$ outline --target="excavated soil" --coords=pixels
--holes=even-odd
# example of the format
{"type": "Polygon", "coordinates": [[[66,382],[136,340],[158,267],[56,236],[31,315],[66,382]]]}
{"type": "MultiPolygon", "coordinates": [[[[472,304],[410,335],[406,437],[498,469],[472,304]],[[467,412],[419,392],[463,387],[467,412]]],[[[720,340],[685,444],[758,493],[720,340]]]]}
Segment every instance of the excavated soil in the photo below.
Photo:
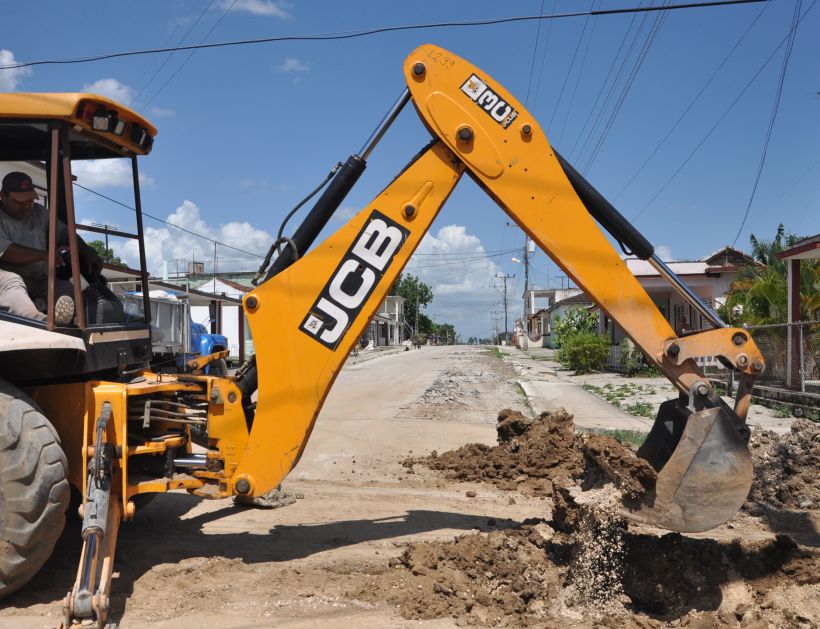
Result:
{"type": "Polygon", "coordinates": [[[555,530],[544,521],[486,534],[467,534],[452,541],[411,544],[400,557],[391,561],[391,570],[373,579],[353,596],[366,601],[389,601],[408,619],[454,618],[459,625],[566,627],[578,626],[633,627],[690,626],[697,627],[814,627],[819,622],[817,589],[820,578],[820,559],[784,536],[766,542],[720,542],[708,539],[693,539],[670,533],[661,537],[620,531],[613,544],[612,531],[598,528],[566,535],[555,530]],[[604,550],[617,548],[617,556],[608,556],[604,550]]]}
{"type": "Polygon", "coordinates": [[[428,456],[407,458],[403,462],[404,466],[412,469],[414,465],[422,465],[441,472],[449,479],[491,483],[504,490],[517,490],[529,495],[552,496],[554,480],[580,481],[586,489],[612,481],[631,499],[638,499],[654,487],[656,475],[653,469],[626,446],[609,436],[576,434],[572,415],[563,410],[542,414],[535,419],[529,418],[516,411],[505,409],[499,413],[496,429],[498,445],[468,444],[458,449],[440,454],[434,451],[428,456]]]}
{"type": "MultiPolygon", "coordinates": [[[[499,488],[552,497],[552,520],[528,521],[516,528],[464,535],[452,541],[413,544],[389,564],[392,570],[353,595],[364,600],[389,600],[406,619],[454,618],[459,625],[568,627],[577,626],[636,627],[688,626],[705,627],[820,627],[820,556],[816,544],[802,547],[786,534],[763,540],[695,538],[641,527],[633,532],[618,512],[622,501],[639,500],[654,487],[656,472],[627,446],[608,436],[575,434],[571,415],[564,411],[545,413],[533,420],[507,409],[499,414],[497,447],[471,444],[452,451],[403,461],[405,466],[424,465],[456,480],[491,483],[499,488]]],[[[817,473],[820,451],[819,426],[800,420],[786,437],[758,432],[751,445],[756,473],[747,508],[817,508],[817,473]]]]}
{"type": "Polygon", "coordinates": [[[820,508],[820,479],[817,474],[820,469],[820,424],[805,420],[795,420],[788,435],[778,435],[772,432],[762,431],[753,433],[749,444],[754,466],[754,479],[746,509],[754,514],[766,509],[810,510],[820,508]]]}

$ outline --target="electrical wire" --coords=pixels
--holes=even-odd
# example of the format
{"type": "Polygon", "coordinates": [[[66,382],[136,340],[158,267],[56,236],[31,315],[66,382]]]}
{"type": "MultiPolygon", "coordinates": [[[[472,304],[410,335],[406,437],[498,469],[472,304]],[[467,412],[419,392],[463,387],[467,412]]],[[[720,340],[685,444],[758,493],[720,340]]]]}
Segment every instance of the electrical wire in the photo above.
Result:
{"type": "MultiPolygon", "coordinates": [[[[593,22],[578,72],[577,72],[573,89],[569,104],[566,110],[563,122],[560,129],[557,145],[561,145],[564,133],[565,133],[570,114],[574,109],[575,100],[580,80],[583,75],[592,41],[594,40],[595,33],[598,23],[597,16],[593,18],[593,22]]],[[[596,0],[593,0],[592,7],[594,7],[596,0]]]]}
{"type": "Polygon", "coordinates": [[[706,2],[677,4],[663,7],[626,7],[618,9],[600,9],[592,11],[575,12],[547,15],[533,15],[477,20],[413,24],[383,27],[350,31],[297,35],[290,35],[229,41],[216,43],[126,51],[65,59],[41,60],[0,66],[0,70],[4,70],[45,65],[58,65],[87,63],[110,59],[190,50],[209,49],[289,41],[322,41],[352,39],[393,32],[451,27],[470,27],[512,23],[539,20],[563,19],[596,15],[610,15],[694,9],[721,6],[749,4],[769,1],[771,0],[714,0],[706,2]]]}
{"type": "MultiPolygon", "coordinates": [[[[260,254],[241,249],[195,232],[155,216],[143,211],[142,215],[151,219],[169,226],[217,245],[259,258],[265,258],[260,254]]],[[[74,186],[84,190],[130,210],[136,212],[136,208],[90,188],[84,186],[76,182],[72,182],[74,186]]]]}
{"type": "Polygon", "coordinates": [[[703,86],[689,103],[677,120],[658,143],[649,155],[623,187],[613,198],[614,203],[634,181],[648,164],[660,148],[664,145],[667,140],[690,111],[738,48],[766,10],[772,5],[766,4],[749,25],[703,86]]]}
{"type": "Polygon", "coordinates": [[[571,72],[577,57],[578,51],[585,35],[589,20],[590,15],[587,15],[585,20],[573,54],[572,60],[567,70],[552,114],[546,128],[548,135],[551,131],[553,121],[558,110],[571,72]]]}
{"type": "MultiPolygon", "coordinates": [[[[647,203],[633,216],[631,220],[635,220],[642,215],[674,179],[717,128],[736,105],[772,60],[783,45],[789,40],[792,31],[790,30],[787,34],[777,45],[760,67],[749,80],[739,93],[702,139],[698,143],[679,166],[661,186],[647,203]]],[[[797,26],[810,13],[815,6],[818,0],[814,0],[811,4],[797,21],[797,26]]]]}
{"type": "MultiPolygon", "coordinates": [[[[129,105],[134,102],[141,92],[165,66],[173,55],[171,52],[162,63],[159,69],[143,87],[143,80],[150,70],[151,64],[146,64],[142,72],[138,78],[134,83],[136,90],[134,96],[126,103],[129,105]]],[[[177,21],[177,25],[164,41],[163,46],[167,46],[171,41],[184,22],[186,21],[199,0],[193,0],[189,8],[184,17],[177,21]]],[[[177,46],[181,45],[194,26],[199,22],[205,11],[203,11],[194,23],[185,34],[177,42],[177,46]]],[[[205,10],[211,5],[209,4],[205,10]]]]}
{"type": "MultiPolygon", "coordinates": [[[[548,26],[545,41],[544,50],[541,61],[533,102],[533,110],[537,103],[540,92],[541,81],[545,62],[548,54],[552,23],[552,20],[548,20],[547,25],[548,26]]],[[[552,12],[554,15],[557,0],[553,0],[552,12]]]]}
{"type": "MultiPolygon", "coordinates": [[[[525,106],[529,106],[529,100],[533,77],[539,42],[542,22],[539,19],[537,26],[537,30],[535,43],[533,51],[533,56],[531,64],[525,101],[525,106]]],[[[539,13],[543,15],[544,4],[545,0],[541,0],[541,8],[539,13]]]]}
{"type": "MultiPolygon", "coordinates": [[[[658,15],[654,23],[650,28],[650,32],[646,39],[635,63],[622,89],[618,99],[585,167],[583,172],[588,172],[591,168],[613,126],[615,121],[632,86],[668,14],[663,13],[658,15]]],[[[667,3],[671,0],[666,0],[667,3]]]]}
{"type": "MultiPolygon", "coordinates": [[[[173,80],[191,59],[196,52],[196,50],[192,50],[185,59],[162,85],[142,107],[143,110],[148,107],[173,80]]],[[[238,0],[233,0],[220,17],[200,41],[200,44],[203,44],[224,19],[233,8],[237,1],[238,0]]]]}
{"type": "MultiPolygon", "coordinates": [[[[586,150],[589,144],[592,140],[593,135],[610,103],[610,99],[612,98],[624,72],[634,49],[641,35],[648,16],[643,14],[630,43],[628,48],[624,54],[614,78],[599,109],[594,121],[590,127],[589,132],[579,152],[577,159],[579,162],[581,156],[586,150]]],[[[629,31],[626,32],[625,39],[629,36],[629,31]]],[[[638,16],[633,17],[633,22],[638,16]]]]}
{"type": "MultiPolygon", "coordinates": [[[[137,98],[141,95],[161,72],[174,56],[174,52],[167,55],[167,56],[145,84],[140,86],[136,91],[133,97],[130,99],[129,104],[136,102],[137,98]]],[[[177,41],[177,46],[181,45],[192,31],[196,27],[215,1],[216,0],[210,0],[203,10],[181,38],[177,41]]],[[[144,71],[137,84],[141,83],[142,77],[147,73],[144,71]]]]}
{"type": "Polygon", "coordinates": [[[775,93],[774,100],[758,166],[750,196],[740,225],[731,246],[734,247],[746,223],[757,190],[764,166],[773,130],[780,104],[786,72],[796,36],[799,16],[802,5],[802,0],[797,0],[793,15],[789,38],[775,93]]]}

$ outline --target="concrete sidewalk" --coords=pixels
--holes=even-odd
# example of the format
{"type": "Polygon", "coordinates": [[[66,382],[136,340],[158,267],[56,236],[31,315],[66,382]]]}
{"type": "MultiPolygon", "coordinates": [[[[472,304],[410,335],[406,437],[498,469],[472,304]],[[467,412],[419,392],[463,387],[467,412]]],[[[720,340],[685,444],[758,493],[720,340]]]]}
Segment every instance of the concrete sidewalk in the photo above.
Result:
{"type": "MultiPolygon", "coordinates": [[[[528,398],[535,413],[563,408],[574,414],[576,425],[583,428],[627,429],[648,432],[654,423],[653,419],[633,416],[581,387],[585,383],[603,385],[609,382],[617,385],[630,383],[636,386],[646,385],[657,388],[657,393],[640,396],[657,408],[661,402],[672,398],[675,394],[674,388],[667,392],[668,382],[665,378],[627,378],[606,372],[584,376],[571,376],[569,372],[560,370],[560,365],[553,360],[554,352],[547,348],[535,348],[525,351],[504,345],[500,349],[519,375],[519,382],[528,398]]],[[[790,432],[794,417],[777,417],[772,409],[752,403],[746,423],[754,430],[766,430],[781,434],[790,432]]],[[[725,401],[732,407],[733,399],[724,396],[725,401]]]]}
{"type": "Polygon", "coordinates": [[[558,371],[559,365],[552,360],[552,350],[540,348],[526,352],[513,347],[504,346],[499,349],[513,365],[519,375],[519,381],[535,414],[563,408],[572,413],[577,427],[597,429],[622,429],[649,432],[654,421],[646,418],[633,416],[586,391],[575,383],[561,377],[558,371]]]}

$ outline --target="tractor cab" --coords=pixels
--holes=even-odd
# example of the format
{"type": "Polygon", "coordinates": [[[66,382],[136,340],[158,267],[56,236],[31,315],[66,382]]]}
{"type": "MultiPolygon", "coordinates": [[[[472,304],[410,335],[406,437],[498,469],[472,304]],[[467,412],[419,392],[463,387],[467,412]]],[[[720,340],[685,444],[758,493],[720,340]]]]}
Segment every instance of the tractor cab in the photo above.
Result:
{"type": "Polygon", "coordinates": [[[28,306],[28,317],[0,291],[0,376],[22,384],[86,377],[123,378],[145,366],[151,355],[149,296],[137,158],[150,152],[157,130],[137,113],[107,98],[89,94],[0,93],[0,177],[32,187],[36,197],[33,210],[40,213],[39,246],[32,248],[29,223],[22,232],[20,218],[0,207],[1,272],[4,280],[23,279],[35,310],[28,306]],[[88,264],[88,241],[104,239],[107,246],[109,236],[136,243],[128,249],[138,254],[139,272],[122,290],[108,284],[104,272],[120,266],[88,264]],[[101,225],[77,218],[93,214],[83,206],[83,200],[100,194],[76,174],[94,175],[87,179],[107,184],[106,177],[115,178],[120,191],[125,184],[132,189],[132,200],[118,194],[115,202],[126,209],[128,227],[101,225]],[[67,321],[56,306],[72,300],[74,316],[67,321]],[[142,304],[127,299],[125,288],[142,292],[142,304]],[[19,255],[31,255],[33,262],[19,255]]]}

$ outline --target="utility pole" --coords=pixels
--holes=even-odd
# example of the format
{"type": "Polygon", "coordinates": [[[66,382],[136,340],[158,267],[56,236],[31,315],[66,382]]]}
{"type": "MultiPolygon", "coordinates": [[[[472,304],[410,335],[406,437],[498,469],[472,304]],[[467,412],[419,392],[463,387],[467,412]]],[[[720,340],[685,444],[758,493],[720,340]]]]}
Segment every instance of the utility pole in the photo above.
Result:
{"type": "Polygon", "coordinates": [[[524,268],[524,305],[523,320],[522,322],[525,329],[527,329],[527,319],[529,314],[528,285],[529,248],[530,239],[525,235],[525,241],[523,254],[524,268]]]}
{"type": "Polygon", "coordinates": [[[495,278],[503,280],[504,284],[504,290],[503,295],[504,299],[503,303],[504,309],[504,339],[508,341],[508,314],[507,291],[507,280],[515,278],[515,274],[510,275],[496,275],[495,278]]]}
{"type": "Polygon", "coordinates": [[[420,316],[419,309],[419,295],[417,291],[416,306],[415,326],[414,337],[414,342],[418,342],[418,332],[419,314],[420,316]]]}

